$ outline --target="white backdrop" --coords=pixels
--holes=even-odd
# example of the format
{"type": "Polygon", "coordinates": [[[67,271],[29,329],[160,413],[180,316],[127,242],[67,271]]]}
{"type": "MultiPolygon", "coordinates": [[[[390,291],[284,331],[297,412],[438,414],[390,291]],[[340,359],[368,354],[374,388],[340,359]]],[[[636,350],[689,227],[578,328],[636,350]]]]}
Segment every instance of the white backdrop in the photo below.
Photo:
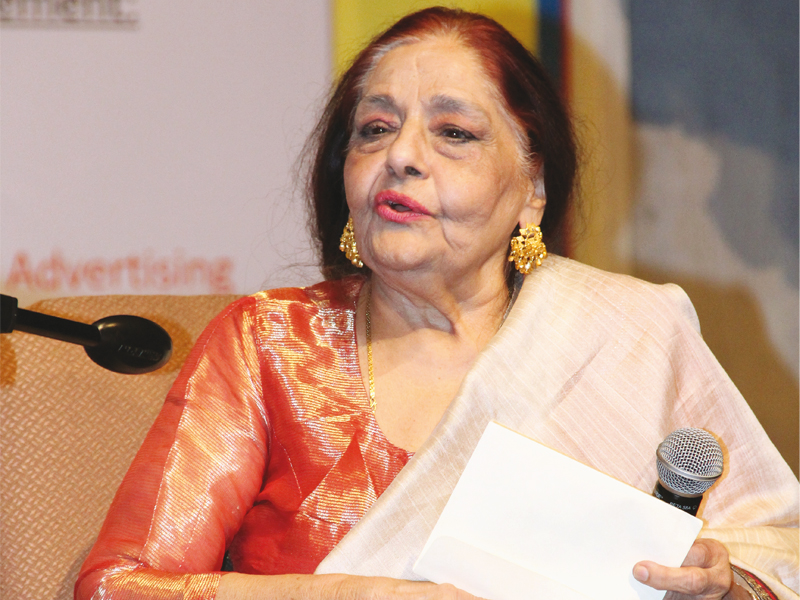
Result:
{"type": "Polygon", "coordinates": [[[291,170],[330,81],[330,20],[327,0],[280,1],[152,0],[70,3],[17,1],[3,3],[0,82],[0,255],[3,293],[18,296],[22,306],[40,297],[107,293],[249,293],[265,287],[306,283],[320,279],[309,250],[302,202],[292,185],[291,170]]]}

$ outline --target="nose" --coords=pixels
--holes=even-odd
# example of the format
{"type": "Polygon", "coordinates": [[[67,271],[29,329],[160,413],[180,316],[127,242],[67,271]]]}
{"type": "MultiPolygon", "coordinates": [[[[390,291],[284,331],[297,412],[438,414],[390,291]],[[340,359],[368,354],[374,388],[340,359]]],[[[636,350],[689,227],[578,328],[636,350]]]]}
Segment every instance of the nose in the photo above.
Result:
{"type": "Polygon", "coordinates": [[[387,152],[387,169],[391,175],[400,179],[404,179],[408,177],[419,178],[424,178],[428,176],[424,133],[419,126],[412,122],[406,121],[401,127],[397,135],[390,145],[387,152]]]}

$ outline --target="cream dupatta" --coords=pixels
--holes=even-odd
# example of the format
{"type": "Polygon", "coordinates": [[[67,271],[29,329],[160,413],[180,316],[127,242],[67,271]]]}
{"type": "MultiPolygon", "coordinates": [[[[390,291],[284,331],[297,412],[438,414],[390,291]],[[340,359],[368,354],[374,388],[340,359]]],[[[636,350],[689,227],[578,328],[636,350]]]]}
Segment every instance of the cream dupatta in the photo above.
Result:
{"type": "MultiPolygon", "coordinates": [[[[721,479],[709,494],[701,513],[707,527],[702,534],[722,540],[727,545],[737,563],[760,576],[782,598],[796,598],[798,554],[797,541],[798,486],[792,472],[774,448],[748,406],[701,339],[696,315],[686,295],[676,285],[657,286],[628,277],[603,272],[554,255],[526,279],[504,324],[476,361],[434,432],[371,509],[319,566],[316,573],[344,573],[418,579],[411,570],[487,423],[494,420],[648,493],[656,482],[655,447],[669,432],[684,426],[707,428],[722,441],[727,466],[721,479]]],[[[541,481],[543,493],[558,493],[558,481],[541,481]]]]}

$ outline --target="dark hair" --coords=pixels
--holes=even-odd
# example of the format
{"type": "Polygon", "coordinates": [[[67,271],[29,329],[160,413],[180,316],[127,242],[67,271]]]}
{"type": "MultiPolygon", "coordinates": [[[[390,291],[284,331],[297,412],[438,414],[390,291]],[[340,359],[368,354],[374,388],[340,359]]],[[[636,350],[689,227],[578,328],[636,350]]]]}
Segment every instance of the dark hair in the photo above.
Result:
{"type": "Polygon", "coordinates": [[[495,83],[507,110],[527,137],[526,153],[544,169],[546,208],[541,226],[548,249],[556,253],[563,252],[565,245],[565,220],[573,197],[577,166],[576,145],[571,123],[560,97],[541,64],[500,24],[485,16],[456,9],[433,7],[408,15],[378,36],[360,53],[338,82],[317,126],[308,142],[312,152],[307,192],[311,214],[311,226],[324,276],[328,279],[341,277],[358,271],[339,249],[339,240],[349,215],[345,194],[343,172],[355,112],[365,80],[382,56],[397,46],[441,35],[453,36],[477,54],[487,74],[495,83]]]}

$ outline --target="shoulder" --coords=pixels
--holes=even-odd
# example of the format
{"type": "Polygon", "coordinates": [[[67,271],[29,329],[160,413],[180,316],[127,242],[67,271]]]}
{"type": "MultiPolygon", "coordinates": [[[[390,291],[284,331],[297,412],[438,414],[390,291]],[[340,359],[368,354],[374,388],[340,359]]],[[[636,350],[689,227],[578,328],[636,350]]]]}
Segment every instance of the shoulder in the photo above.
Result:
{"type": "Polygon", "coordinates": [[[267,290],[243,297],[230,304],[216,317],[215,321],[247,320],[261,315],[288,312],[299,309],[340,310],[354,310],[359,294],[365,279],[360,276],[351,276],[341,279],[321,282],[307,287],[290,287],[267,290]]]}
{"type": "Polygon", "coordinates": [[[327,328],[345,330],[354,312],[359,293],[364,281],[363,277],[353,276],[338,280],[322,282],[309,287],[281,288],[263,291],[236,300],[224,308],[206,327],[196,342],[184,366],[185,371],[190,372],[199,365],[203,357],[213,355],[222,363],[232,360],[234,356],[247,357],[250,362],[251,371],[257,369],[257,358],[262,340],[269,339],[291,338],[300,332],[306,332],[315,320],[322,320],[327,328]]]}
{"type": "Polygon", "coordinates": [[[354,305],[365,280],[359,274],[341,279],[325,281],[306,287],[280,288],[259,292],[252,296],[256,304],[260,305],[277,304],[290,304],[295,303],[312,306],[316,305],[321,308],[346,307],[354,305]]]}
{"type": "Polygon", "coordinates": [[[576,310],[591,313],[601,318],[635,327],[640,326],[646,328],[671,324],[687,326],[699,333],[700,325],[694,308],[687,294],[676,284],[655,284],[626,275],[607,272],[566,258],[555,256],[546,269],[542,269],[530,283],[540,294],[545,293],[552,296],[552,301],[561,307],[570,306],[576,310]]]}

